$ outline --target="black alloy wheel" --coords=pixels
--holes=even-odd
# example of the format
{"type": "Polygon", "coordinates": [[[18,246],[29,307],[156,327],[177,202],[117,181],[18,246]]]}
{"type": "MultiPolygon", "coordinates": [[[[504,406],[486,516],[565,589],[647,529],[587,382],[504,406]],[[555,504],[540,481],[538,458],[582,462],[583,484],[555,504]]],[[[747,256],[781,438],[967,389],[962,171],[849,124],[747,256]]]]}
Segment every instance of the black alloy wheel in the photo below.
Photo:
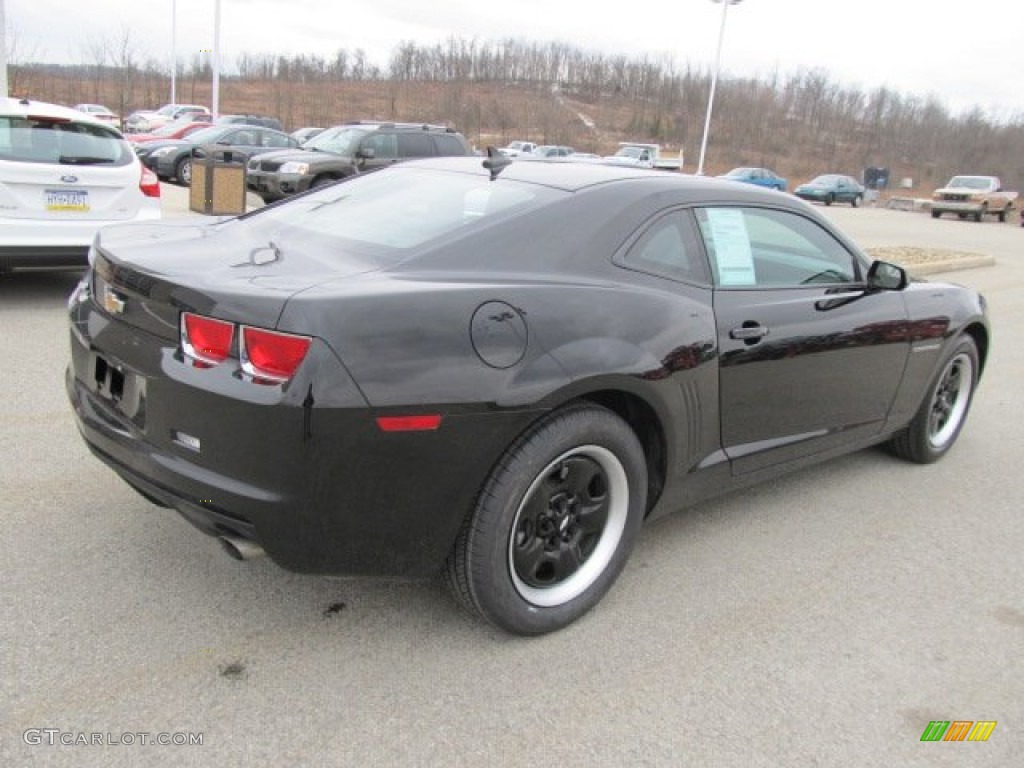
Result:
{"type": "Polygon", "coordinates": [[[516,634],[537,635],[563,628],[592,608],[612,585],[627,560],[642,520],[646,504],[647,470],[644,452],[631,428],[617,414],[592,404],[575,404],[550,414],[515,441],[495,467],[456,541],[446,569],[451,590],[463,605],[502,629],[516,634]]]}
{"type": "Polygon", "coordinates": [[[907,428],[893,437],[890,446],[897,455],[918,463],[931,463],[942,457],[954,444],[966,419],[980,370],[977,346],[970,336],[964,335],[952,345],[915,416],[907,428]]]}

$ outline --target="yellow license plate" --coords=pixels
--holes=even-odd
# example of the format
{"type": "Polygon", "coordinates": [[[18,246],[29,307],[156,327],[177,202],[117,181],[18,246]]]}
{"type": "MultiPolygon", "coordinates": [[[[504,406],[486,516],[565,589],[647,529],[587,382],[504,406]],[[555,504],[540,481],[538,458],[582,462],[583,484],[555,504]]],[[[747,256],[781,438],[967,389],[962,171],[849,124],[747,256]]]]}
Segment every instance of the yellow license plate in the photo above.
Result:
{"type": "Polygon", "coordinates": [[[49,211],[66,211],[85,212],[90,210],[88,190],[45,190],[45,208],[49,211]]]}

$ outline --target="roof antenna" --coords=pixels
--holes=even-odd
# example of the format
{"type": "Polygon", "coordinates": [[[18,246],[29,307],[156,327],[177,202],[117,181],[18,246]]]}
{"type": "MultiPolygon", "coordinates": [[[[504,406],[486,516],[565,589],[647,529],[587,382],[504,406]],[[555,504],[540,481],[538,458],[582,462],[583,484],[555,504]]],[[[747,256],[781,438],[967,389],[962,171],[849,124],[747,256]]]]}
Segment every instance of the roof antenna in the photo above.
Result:
{"type": "Polygon", "coordinates": [[[483,162],[482,166],[490,171],[490,180],[494,181],[503,169],[513,163],[512,159],[493,146],[488,146],[486,159],[483,162]]]}

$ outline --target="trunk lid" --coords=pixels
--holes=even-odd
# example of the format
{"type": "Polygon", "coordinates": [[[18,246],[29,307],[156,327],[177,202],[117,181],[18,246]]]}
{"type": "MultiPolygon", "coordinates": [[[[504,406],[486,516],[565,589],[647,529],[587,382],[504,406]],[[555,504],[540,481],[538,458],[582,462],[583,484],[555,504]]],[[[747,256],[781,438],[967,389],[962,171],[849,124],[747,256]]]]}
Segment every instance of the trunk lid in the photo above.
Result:
{"type": "Polygon", "coordinates": [[[151,224],[125,224],[104,228],[97,239],[91,289],[95,300],[108,314],[167,341],[178,339],[180,312],[189,311],[226,320],[274,329],[288,299],[302,291],[328,280],[350,277],[380,268],[375,260],[340,253],[337,244],[308,238],[297,240],[280,237],[274,226],[261,226],[257,222],[231,218],[214,220],[192,217],[151,224]]]}

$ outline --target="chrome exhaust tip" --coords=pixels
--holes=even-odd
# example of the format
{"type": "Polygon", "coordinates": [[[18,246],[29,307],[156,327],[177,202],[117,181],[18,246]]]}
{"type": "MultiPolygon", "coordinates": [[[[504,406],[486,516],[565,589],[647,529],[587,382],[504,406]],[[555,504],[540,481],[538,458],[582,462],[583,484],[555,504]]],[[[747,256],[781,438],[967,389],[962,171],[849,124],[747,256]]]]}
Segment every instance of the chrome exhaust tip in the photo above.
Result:
{"type": "Polygon", "coordinates": [[[265,555],[264,549],[252,540],[242,538],[227,536],[222,536],[218,539],[226,553],[231,557],[240,561],[253,559],[265,555]]]}

